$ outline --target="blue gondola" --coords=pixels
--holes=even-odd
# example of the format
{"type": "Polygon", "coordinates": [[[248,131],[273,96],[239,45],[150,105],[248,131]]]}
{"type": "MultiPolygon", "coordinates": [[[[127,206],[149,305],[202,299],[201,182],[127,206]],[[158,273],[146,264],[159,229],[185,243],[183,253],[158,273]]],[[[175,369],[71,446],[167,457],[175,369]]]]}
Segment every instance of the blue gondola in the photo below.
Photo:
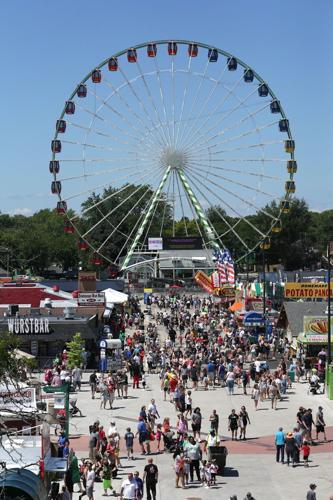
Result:
{"type": "Polygon", "coordinates": [[[270,104],[270,108],[271,112],[275,114],[276,113],[280,113],[281,111],[280,102],[277,100],[273,100],[270,104]]]}
{"type": "Polygon", "coordinates": [[[268,86],[264,83],[263,83],[259,85],[258,89],[258,93],[260,97],[266,97],[268,95],[269,91],[268,86]]]}
{"type": "Polygon", "coordinates": [[[228,69],[230,71],[235,71],[237,68],[237,59],[234,57],[229,57],[227,61],[228,69]]]}
{"type": "Polygon", "coordinates": [[[77,96],[80,98],[85,98],[87,95],[87,86],[84,84],[80,84],[78,87],[77,92],[77,96]]]}
{"type": "Polygon", "coordinates": [[[279,130],[282,132],[288,132],[289,128],[289,120],[287,119],[281,119],[279,122],[279,130]]]}
{"type": "Polygon", "coordinates": [[[52,181],[51,186],[51,190],[52,194],[60,194],[61,192],[61,182],[59,181],[52,181]]]}
{"type": "Polygon", "coordinates": [[[72,101],[67,101],[65,105],[65,113],[68,114],[73,115],[75,112],[75,103],[72,101]]]}
{"type": "Polygon", "coordinates": [[[213,48],[210,48],[208,51],[208,58],[209,62],[217,62],[218,58],[218,53],[217,49],[213,48]]]}
{"type": "Polygon", "coordinates": [[[254,74],[252,70],[249,68],[244,70],[244,80],[246,83],[253,82],[254,78],[254,74]]]}
{"type": "Polygon", "coordinates": [[[55,160],[51,160],[49,163],[49,170],[51,174],[58,174],[60,170],[60,166],[59,161],[55,160]]]}
{"type": "Polygon", "coordinates": [[[52,140],[51,145],[51,151],[54,153],[60,153],[61,151],[61,141],[59,140],[52,140]]]}

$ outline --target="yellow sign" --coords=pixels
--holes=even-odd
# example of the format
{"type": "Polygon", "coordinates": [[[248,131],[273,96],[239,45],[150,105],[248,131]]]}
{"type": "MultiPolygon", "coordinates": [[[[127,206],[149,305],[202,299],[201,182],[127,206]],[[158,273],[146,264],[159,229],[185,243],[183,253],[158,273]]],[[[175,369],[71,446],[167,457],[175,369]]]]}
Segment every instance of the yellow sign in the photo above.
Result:
{"type": "MultiPolygon", "coordinates": [[[[328,298],[328,287],[327,283],[286,283],[284,290],[284,297],[292,299],[305,298],[315,299],[316,298],[328,298]]],[[[333,297],[333,285],[331,288],[331,297],[333,297]]]]}
{"type": "Polygon", "coordinates": [[[153,291],[153,289],[151,288],[144,288],[144,293],[152,293],[153,291]]]}

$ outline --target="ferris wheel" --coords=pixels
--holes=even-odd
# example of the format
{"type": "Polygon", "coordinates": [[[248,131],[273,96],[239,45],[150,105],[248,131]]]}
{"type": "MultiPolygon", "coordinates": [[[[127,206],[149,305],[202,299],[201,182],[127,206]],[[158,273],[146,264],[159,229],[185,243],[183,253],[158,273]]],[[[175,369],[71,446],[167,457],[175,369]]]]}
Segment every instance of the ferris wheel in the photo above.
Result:
{"type": "Polygon", "coordinates": [[[80,250],[91,248],[96,265],[103,259],[126,269],[134,252],[145,247],[149,237],[177,236],[180,229],[184,236],[199,235],[207,251],[230,246],[230,240],[238,249],[233,259],[239,261],[259,246],[268,245],[270,234],[282,231],[281,214],[289,212],[291,195],[295,190],[294,175],[298,168],[294,155],[295,145],[288,120],[278,99],[269,86],[254,69],[234,55],[204,43],[181,40],[161,40],[137,45],[118,52],[94,67],[77,85],[69,97],[57,122],[55,134],[51,144],[52,158],[48,167],[53,177],[50,191],[58,196],[57,211],[67,216],[64,228],[67,233],[78,233],[80,250]],[[252,216],[257,213],[265,215],[266,225],[261,227],[252,216]]]}

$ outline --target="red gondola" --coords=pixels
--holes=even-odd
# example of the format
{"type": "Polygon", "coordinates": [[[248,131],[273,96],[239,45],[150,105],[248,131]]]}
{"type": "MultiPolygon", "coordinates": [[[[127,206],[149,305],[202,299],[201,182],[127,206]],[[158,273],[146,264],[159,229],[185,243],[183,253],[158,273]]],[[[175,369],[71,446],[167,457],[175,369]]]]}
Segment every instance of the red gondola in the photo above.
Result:
{"type": "Polygon", "coordinates": [[[64,133],[66,130],[66,121],[64,120],[57,120],[56,125],[56,129],[58,133],[64,133]]]}
{"type": "Polygon", "coordinates": [[[198,48],[197,44],[189,44],[188,49],[188,55],[191,57],[197,57],[198,53],[198,48]]]}
{"type": "Polygon", "coordinates": [[[147,53],[148,57],[156,57],[157,51],[157,49],[156,44],[148,44],[147,47],[147,53]]]}
{"type": "Polygon", "coordinates": [[[60,153],[61,151],[61,141],[59,140],[52,140],[51,145],[51,151],[54,153],[60,153]]]}
{"type": "Polygon", "coordinates": [[[78,242],[78,249],[83,251],[84,250],[88,249],[88,244],[84,239],[80,238],[78,242]]]}
{"type": "Polygon", "coordinates": [[[234,57],[229,57],[227,61],[228,69],[230,71],[235,71],[237,68],[237,59],[234,57]]]}
{"type": "Polygon", "coordinates": [[[59,161],[55,160],[51,160],[49,163],[49,170],[51,174],[58,174],[60,170],[60,166],[59,161]]]}
{"type": "Polygon", "coordinates": [[[78,87],[77,92],[77,96],[80,98],[85,98],[87,95],[87,86],[84,84],[80,84],[78,87]]]}
{"type": "Polygon", "coordinates": [[[94,252],[92,258],[91,262],[92,264],[97,266],[102,264],[102,260],[96,252],[94,252]]]}
{"type": "Polygon", "coordinates": [[[74,232],[74,228],[70,221],[66,221],[64,225],[64,232],[67,234],[73,234],[74,232]]]}
{"type": "Polygon", "coordinates": [[[61,192],[61,182],[59,181],[52,181],[51,186],[51,190],[52,194],[60,194],[61,192]]]}
{"type": "Polygon", "coordinates": [[[168,54],[171,56],[175,56],[177,53],[177,43],[175,42],[169,42],[168,45],[168,54]]]}
{"type": "Polygon", "coordinates": [[[249,68],[244,70],[244,75],[243,77],[245,82],[247,83],[252,82],[254,78],[254,74],[252,70],[249,68]]]}
{"type": "Polygon", "coordinates": [[[137,61],[137,54],[136,49],[135,49],[132,48],[127,51],[127,58],[129,63],[133,63],[137,61]]]}
{"type": "Polygon", "coordinates": [[[95,83],[100,83],[102,78],[102,75],[101,70],[97,69],[96,69],[92,72],[91,76],[92,82],[95,83]]]}
{"type": "Polygon", "coordinates": [[[62,215],[66,213],[67,209],[67,203],[64,201],[60,201],[57,203],[56,212],[61,215],[62,215]]]}
{"type": "Polygon", "coordinates": [[[212,48],[208,50],[208,58],[209,62],[217,62],[218,58],[218,53],[217,49],[212,48]]]}
{"type": "Polygon", "coordinates": [[[109,71],[117,71],[118,69],[118,61],[116,57],[113,57],[109,59],[108,63],[108,67],[109,71]]]}
{"type": "Polygon", "coordinates": [[[65,105],[65,113],[68,114],[73,115],[75,112],[75,103],[72,101],[67,101],[65,105]]]}

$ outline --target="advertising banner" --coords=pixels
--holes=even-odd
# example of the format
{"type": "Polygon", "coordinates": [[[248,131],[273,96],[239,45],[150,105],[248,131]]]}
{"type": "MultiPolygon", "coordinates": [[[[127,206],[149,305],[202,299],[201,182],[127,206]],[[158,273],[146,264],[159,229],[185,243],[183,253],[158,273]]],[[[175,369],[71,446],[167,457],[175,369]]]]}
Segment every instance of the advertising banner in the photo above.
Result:
{"type": "Polygon", "coordinates": [[[163,238],[163,250],[188,250],[203,249],[202,237],[171,237],[169,238],[163,238]]]}
{"type": "Polygon", "coordinates": [[[200,271],[196,273],[195,277],[195,281],[201,286],[209,293],[213,293],[214,291],[210,277],[205,274],[204,272],[200,271]]]}
{"type": "Polygon", "coordinates": [[[35,388],[28,388],[9,386],[0,386],[0,409],[4,409],[7,411],[27,411],[36,410],[36,393],[35,388]]]}
{"type": "MultiPolygon", "coordinates": [[[[286,283],[284,291],[284,297],[292,299],[305,298],[309,298],[313,299],[320,298],[328,298],[328,288],[327,283],[286,283]]],[[[333,296],[333,287],[331,287],[331,299],[333,296]]]]}
{"type": "Polygon", "coordinates": [[[162,250],[163,248],[163,239],[160,237],[154,237],[156,238],[151,237],[149,238],[148,239],[148,250],[162,250]]]}
{"type": "Polygon", "coordinates": [[[105,303],[105,296],[104,292],[95,293],[91,292],[79,292],[78,295],[78,305],[81,306],[102,305],[106,304],[105,303]]]}

